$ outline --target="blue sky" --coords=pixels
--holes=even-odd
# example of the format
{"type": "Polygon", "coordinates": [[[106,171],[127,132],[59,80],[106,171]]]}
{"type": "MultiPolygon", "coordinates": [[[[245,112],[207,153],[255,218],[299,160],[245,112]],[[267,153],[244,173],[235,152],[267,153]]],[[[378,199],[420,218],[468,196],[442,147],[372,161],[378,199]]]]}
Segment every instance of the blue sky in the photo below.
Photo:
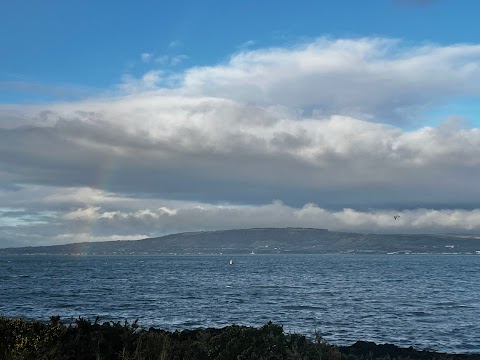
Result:
{"type": "Polygon", "coordinates": [[[85,1],[2,1],[0,9],[0,247],[143,238],[176,232],[250,227],[299,226],[370,232],[435,232],[480,233],[480,115],[480,39],[476,31],[480,4],[473,0],[397,0],[280,2],[276,1],[175,1],[85,1]]]}
{"type": "Polygon", "coordinates": [[[176,70],[182,67],[212,65],[224,60],[246,43],[252,42],[252,48],[282,46],[325,35],[336,38],[374,36],[402,39],[407,42],[419,43],[432,42],[440,44],[461,43],[473,43],[478,40],[477,19],[480,4],[473,0],[454,1],[450,0],[424,1],[381,0],[355,1],[349,0],[288,2],[247,0],[238,2],[214,1],[100,1],[87,0],[83,1],[3,1],[0,5],[0,46],[2,53],[0,60],[0,101],[5,102],[28,102],[83,97],[91,93],[107,90],[119,82],[123,73],[139,74],[146,68],[139,59],[140,53],[151,53],[158,56],[183,54],[189,57],[176,70]]]}

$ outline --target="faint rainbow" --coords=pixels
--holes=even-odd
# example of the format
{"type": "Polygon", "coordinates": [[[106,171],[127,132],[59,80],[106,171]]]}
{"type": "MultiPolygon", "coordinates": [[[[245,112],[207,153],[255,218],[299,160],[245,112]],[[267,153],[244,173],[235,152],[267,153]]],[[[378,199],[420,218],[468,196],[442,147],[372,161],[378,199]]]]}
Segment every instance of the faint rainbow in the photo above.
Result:
{"type": "MultiPolygon", "coordinates": [[[[107,156],[102,164],[97,169],[94,175],[95,179],[91,185],[94,190],[99,190],[103,192],[108,193],[114,181],[120,161],[118,156],[114,155],[107,156]]],[[[86,255],[91,253],[91,241],[96,235],[100,219],[94,218],[85,225],[83,232],[87,237],[84,242],[78,243],[74,253],[81,255],[86,255]]],[[[93,203],[91,206],[102,208],[102,204],[93,203]]]]}

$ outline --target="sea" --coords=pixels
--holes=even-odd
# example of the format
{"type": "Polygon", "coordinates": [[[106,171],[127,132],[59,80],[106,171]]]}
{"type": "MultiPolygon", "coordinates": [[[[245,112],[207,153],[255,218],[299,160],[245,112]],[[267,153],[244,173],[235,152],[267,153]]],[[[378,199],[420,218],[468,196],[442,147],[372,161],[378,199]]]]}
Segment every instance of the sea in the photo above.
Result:
{"type": "Polygon", "coordinates": [[[140,326],[174,330],[225,326],[235,324],[259,327],[270,321],[283,325],[284,331],[314,337],[316,333],[329,343],[348,346],[358,340],[363,340],[452,353],[480,353],[480,256],[470,255],[258,255],[250,255],[172,256],[0,256],[0,316],[48,321],[51,316],[58,315],[67,323],[81,317],[94,320],[98,315],[101,321],[138,321],[140,326]]]}

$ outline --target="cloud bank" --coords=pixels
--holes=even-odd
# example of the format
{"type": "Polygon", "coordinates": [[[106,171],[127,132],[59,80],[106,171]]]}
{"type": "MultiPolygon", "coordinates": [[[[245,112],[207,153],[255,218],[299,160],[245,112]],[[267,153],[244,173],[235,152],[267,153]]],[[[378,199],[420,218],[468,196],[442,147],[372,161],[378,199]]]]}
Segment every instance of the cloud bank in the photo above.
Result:
{"type": "Polygon", "coordinates": [[[0,241],[9,245],[75,241],[80,239],[137,238],[179,231],[258,226],[303,226],[356,231],[476,231],[479,227],[477,179],[480,175],[480,129],[450,113],[440,125],[430,125],[429,112],[458,100],[480,96],[480,45],[468,44],[411,46],[393,39],[373,38],[332,40],[321,38],[295,47],[246,50],[234,54],[224,63],[207,67],[194,67],[175,74],[152,68],[139,78],[125,77],[118,95],[75,102],[25,106],[0,105],[0,190],[4,220],[0,225],[0,241]],[[401,220],[392,222],[394,213],[402,213],[401,220]]]}

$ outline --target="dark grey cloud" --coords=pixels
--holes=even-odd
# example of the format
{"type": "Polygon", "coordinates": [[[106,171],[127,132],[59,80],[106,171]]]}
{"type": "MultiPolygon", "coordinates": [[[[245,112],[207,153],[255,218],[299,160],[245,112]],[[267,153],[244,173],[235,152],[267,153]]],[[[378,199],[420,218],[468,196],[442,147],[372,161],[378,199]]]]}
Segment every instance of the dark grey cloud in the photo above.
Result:
{"type": "Polygon", "coordinates": [[[457,203],[469,204],[479,200],[472,191],[476,185],[473,179],[479,176],[480,135],[476,129],[421,128],[414,131],[402,131],[398,128],[341,117],[322,120],[275,119],[271,112],[263,125],[257,118],[254,122],[230,120],[236,116],[223,117],[225,111],[209,111],[210,107],[232,106],[237,110],[238,104],[212,104],[193,107],[204,109],[200,113],[201,122],[192,121],[195,116],[178,117],[167,126],[163,122],[165,108],[155,105],[149,110],[159,116],[158,124],[147,117],[134,106],[128,110],[122,103],[123,117],[117,116],[115,111],[105,109],[98,114],[90,112],[87,118],[78,116],[78,110],[61,114],[53,126],[30,126],[0,130],[0,159],[12,182],[47,185],[51,186],[105,188],[117,193],[151,196],[166,199],[239,202],[244,201],[262,203],[277,199],[297,205],[313,200],[335,207],[348,202],[356,206],[380,206],[386,199],[401,206],[430,206],[451,201],[454,188],[457,203]]]}

